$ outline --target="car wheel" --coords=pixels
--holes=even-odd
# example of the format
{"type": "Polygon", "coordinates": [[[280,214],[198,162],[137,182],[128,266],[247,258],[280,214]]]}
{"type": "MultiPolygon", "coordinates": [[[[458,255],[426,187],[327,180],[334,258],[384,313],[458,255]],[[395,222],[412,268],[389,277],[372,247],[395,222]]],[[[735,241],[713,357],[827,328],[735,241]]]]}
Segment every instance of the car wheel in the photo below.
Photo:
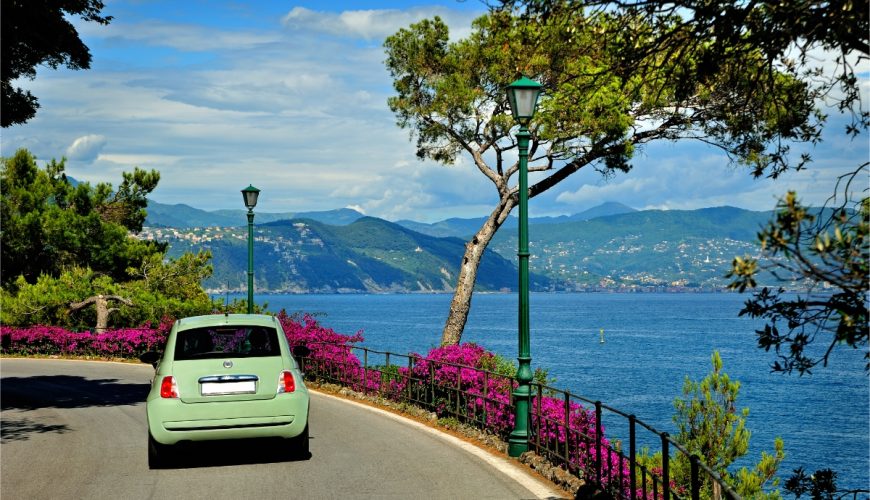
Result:
{"type": "Polygon", "coordinates": [[[149,432],[148,439],[148,461],[149,469],[160,469],[165,468],[168,464],[168,455],[167,450],[168,446],[158,443],[149,432]]]}
{"type": "Polygon", "coordinates": [[[297,458],[306,459],[310,457],[309,446],[309,428],[307,423],[301,434],[290,440],[290,450],[293,457],[297,458]]]}

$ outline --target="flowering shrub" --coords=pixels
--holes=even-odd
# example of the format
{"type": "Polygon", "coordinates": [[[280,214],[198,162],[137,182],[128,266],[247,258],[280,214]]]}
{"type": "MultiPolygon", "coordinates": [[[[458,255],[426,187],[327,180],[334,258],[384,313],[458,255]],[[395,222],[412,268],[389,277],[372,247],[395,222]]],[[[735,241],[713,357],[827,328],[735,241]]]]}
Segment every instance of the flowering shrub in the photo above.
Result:
{"type": "MultiPolygon", "coordinates": [[[[285,330],[292,342],[303,343],[312,347],[311,362],[306,369],[311,375],[344,384],[362,392],[376,392],[389,399],[414,401],[430,407],[439,418],[459,419],[471,422],[504,438],[508,437],[514,426],[514,409],[511,396],[515,386],[512,374],[496,373],[488,370],[497,365],[496,355],[473,343],[434,348],[425,356],[415,353],[409,354],[411,367],[368,367],[361,364],[351,344],[362,340],[360,333],[353,337],[341,336],[316,324],[313,318],[305,317],[301,323],[285,322],[285,330]],[[330,347],[315,347],[319,342],[338,341],[330,347]]],[[[567,459],[569,468],[590,479],[597,479],[596,471],[599,449],[596,442],[595,414],[574,402],[568,404],[567,426],[564,401],[548,396],[532,399],[532,427],[537,433],[533,446],[537,444],[552,455],[564,453],[567,441],[569,451],[567,459]]],[[[601,482],[604,487],[627,496],[630,486],[629,465],[605,436],[601,436],[601,482]]]]}
{"type": "Polygon", "coordinates": [[[511,393],[513,389],[513,377],[489,372],[487,368],[493,366],[495,356],[476,344],[467,343],[459,345],[444,346],[430,350],[427,356],[423,357],[418,354],[412,354],[418,361],[411,370],[410,379],[427,383],[432,379],[436,387],[433,405],[439,416],[451,413],[460,413],[463,408],[469,419],[476,421],[485,428],[500,436],[505,437],[513,430],[514,416],[511,404],[511,393]]]}
{"type": "MultiPolygon", "coordinates": [[[[288,315],[283,309],[277,316],[291,346],[301,345],[308,347],[311,351],[310,355],[304,360],[304,370],[316,373],[322,378],[360,390],[366,389],[360,382],[367,380],[366,373],[359,359],[352,352],[353,344],[364,341],[361,332],[351,336],[340,334],[331,329],[320,325],[313,316],[306,314],[300,318],[288,315]]],[[[378,380],[371,380],[369,390],[378,387],[379,379],[376,372],[370,374],[378,380]]]]}
{"type": "Polygon", "coordinates": [[[72,332],[60,327],[38,325],[22,328],[0,326],[0,352],[12,354],[37,355],[71,355],[134,358],[147,351],[159,350],[166,340],[173,321],[165,318],[158,327],[153,329],[149,322],[139,328],[130,328],[104,331],[100,333],[80,332],[72,332]]]}

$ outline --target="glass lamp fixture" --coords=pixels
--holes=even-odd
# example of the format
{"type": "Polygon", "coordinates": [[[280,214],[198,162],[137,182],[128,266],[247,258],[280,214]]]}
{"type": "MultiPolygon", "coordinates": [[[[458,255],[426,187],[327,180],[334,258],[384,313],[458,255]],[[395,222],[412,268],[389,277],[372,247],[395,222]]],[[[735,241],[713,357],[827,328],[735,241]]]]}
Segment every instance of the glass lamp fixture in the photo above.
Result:
{"type": "Polygon", "coordinates": [[[526,77],[523,77],[511,83],[508,87],[508,97],[514,119],[522,125],[527,125],[535,113],[538,99],[543,86],[539,83],[526,77]]]}

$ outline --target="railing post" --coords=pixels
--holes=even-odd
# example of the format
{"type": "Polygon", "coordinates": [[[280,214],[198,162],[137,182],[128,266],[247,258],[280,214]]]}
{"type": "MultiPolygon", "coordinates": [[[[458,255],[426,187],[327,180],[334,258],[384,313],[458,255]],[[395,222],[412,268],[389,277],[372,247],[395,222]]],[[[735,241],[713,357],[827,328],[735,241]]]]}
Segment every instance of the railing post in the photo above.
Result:
{"type": "Polygon", "coordinates": [[[364,356],[363,379],[363,393],[366,394],[368,393],[368,383],[367,385],[368,377],[368,349],[363,347],[364,356]]]}
{"type": "Polygon", "coordinates": [[[617,489],[620,493],[620,497],[625,494],[623,490],[622,490],[625,479],[624,470],[624,464],[625,458],[622,452],[617,452],[616,455],[618,459],[618,463],[617,466],[619,479],[617,489]]]}
{"type": "Polygon", "coordinates": [[[697,455],[693,454],[690,456],[691,474],[691,496],[692,500],[699,500],[700,496],[699,466],[699,459],[697,455]]]}
{"type": "Polygon", "coordinates": [[[636,416],[632,413],[629,417],[629,455],[630,477],[630,494],[631,500],[636,500],[637,493],[636,482],[636,426],[636,416]]]}
{"type": "Polygon", "coordinates": [[[568,392],[565,392],[563,399],[564,423],[565,447],[564,445],[565,468],[568,472],[571,470],[569,441],[570,431],[570,397],[568,392]]]}
{"type": "Polygon", "coordinates": [[[642,494],[641,498],[645,500],[646,500],[648,495],[647,486],[646,467],[642,465],[641,470],[641,480],[642,494]]]}
{"type": "Polygon", "coordinates": [[[543,420],[542,411],[542,385],[538,384],[537,387],[537,397],[536,401],[537,417],[537,422],[535,428],[535,452],[540,455],[540,438],[542,430],[541,429],[543,420]]]}
{"type": "Polygon", "coordinates": [[[456,392],[456,398],[455,413],[458,419],[459,419],[461,404],[460,406],[461,392],[462,394],[461,385],[461,370],[462,370],[461,366],[457,367],[456,392]]]}
{"type": "Polygon", "coordinates": [[[385,391],[385,380],[384,374],[387,374],[387,378],[389,378],[390,366],[390,352],[386,352],[386,361],[385,359],[386,365],[384,371],[380,372],[379,388],[379,392],[382,396],[385,391]]]}
{"type": "Polygon", "coordinates": [[[413,365],[413,356],[408,355],[408,369],[405,382],[407,395],[406,396],[406,402],[412,402],[412,392],[411,385],[413,365]]]}
{"type": "Polygon", "coordinates": [[[662,466],[663,500],[668,500],[670,497],[670,493],[669,489],[670,485],[669,468],[669,442],[668,438],[669,436],[667,432],[661,432],[662,450],[662,466]]]}
{"type": "Polygon", "coordinates": [[[428,362],[429,374],[429,402],[430,406],[434,409],[435,397],[435,370],[434,363],[431,361],[428,362]]]}
{"type": "Polygon", "coordinates": [[[488,429],[488,380],[488,371],[484,371],[483,388],[483,425],[484,429],[488,429]]]}
{"type": "Polygon", "coordinates": [[[595,405],[596,410],[595,423],[596,456],[596,476],[598,485],[602,488],[602,460],[601,456],[602,434],[602,425],[601,421],[602,411],[602,403],[596,400],[595,405]]]}

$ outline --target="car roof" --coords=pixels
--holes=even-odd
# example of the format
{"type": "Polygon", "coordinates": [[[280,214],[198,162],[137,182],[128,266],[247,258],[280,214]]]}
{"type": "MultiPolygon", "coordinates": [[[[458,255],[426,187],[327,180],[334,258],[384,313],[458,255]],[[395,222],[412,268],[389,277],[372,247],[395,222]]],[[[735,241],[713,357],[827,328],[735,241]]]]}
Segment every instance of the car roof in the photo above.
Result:
{"type": "Polygon", "coordinates": [[[274,327],[276,323],[276,319],[272,316],[259,314],[212,314],[183,318],[178,320],[178,330],[185,330],[194,328],[225,325],[230,326],[236,325],[255,326],[269,326],[274,327]]]}

